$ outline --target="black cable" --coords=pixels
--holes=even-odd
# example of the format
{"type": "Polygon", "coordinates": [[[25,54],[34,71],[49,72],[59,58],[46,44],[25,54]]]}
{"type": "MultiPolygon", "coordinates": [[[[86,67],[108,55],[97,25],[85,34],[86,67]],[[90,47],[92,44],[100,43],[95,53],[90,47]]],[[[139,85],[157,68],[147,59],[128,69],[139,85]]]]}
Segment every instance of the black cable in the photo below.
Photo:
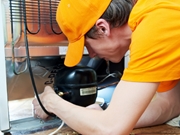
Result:
{"type": "MultiPolygon", "coordinates": [[[[57,116],[47,111],[44,106],[43,106],[41,101],[40,100],[37,90],[36,85],[34,79],[32,70],[29,56],[29,51],[28,42],[26,28],[27,28],[26,17],[26,9],[24,12],[24,31],[25,29],[24,34],[25,45],[27,58],[27,63],[29,71],[32,84],[36,97],[41,107],[46,114],[53,117],[57,116]]],[[[24,9],[26,8],[25,4],[25,0],[24,1],[23,3],[24,9]]]]}

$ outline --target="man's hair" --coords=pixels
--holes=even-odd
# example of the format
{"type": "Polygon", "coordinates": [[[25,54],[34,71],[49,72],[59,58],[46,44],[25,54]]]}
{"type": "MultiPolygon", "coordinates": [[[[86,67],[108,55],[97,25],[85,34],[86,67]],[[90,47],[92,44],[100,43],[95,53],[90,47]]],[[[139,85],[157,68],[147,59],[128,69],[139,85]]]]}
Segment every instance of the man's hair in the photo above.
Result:
{"type": "MultiPolygon", "coordinates": [[[[104,19],[109,23],[111,28],[116,27],[122,26],[128,22],[128,19],[132,8],[134,4],[134,0],[112,0],[110,4],[106,10],[100,18],[104,19]]],[[[101,36],[99,35],[101,34],[98,34],[96,26],[94,25],[86,34],[87,37],[95,39],[101,36]]]]}

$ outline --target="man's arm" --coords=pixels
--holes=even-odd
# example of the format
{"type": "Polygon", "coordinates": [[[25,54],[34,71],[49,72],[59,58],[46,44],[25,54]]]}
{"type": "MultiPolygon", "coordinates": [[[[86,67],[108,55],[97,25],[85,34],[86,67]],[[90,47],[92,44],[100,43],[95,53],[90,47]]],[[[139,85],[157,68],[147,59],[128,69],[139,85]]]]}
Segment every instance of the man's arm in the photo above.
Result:
{"type": "Polygon", "coordinates": [[[164,123],[173,118],[179,115],[180,113],[180,80],[179,82],[175,87],[170,90],[166,92],[157,93],[154,98],[145,111],[141,117],[138,121],[135,127],[136,128],[150,126],[152,126],[164,123]]]}
{"type": "MultiPolygon", "coordinates": [[[[96,110],[91,109],[77,106],[70,103],[57,96],[49,87],[46,88],[44,93],[41,95],[41,99],[47,110],[55,114],[62,119],[65,123],[78,132],[85,135],[92,134],[108,135],[111,134],[115,135],[118,134],[129,134],[132,130],[140,117],[150,102],[154,95],[158,86],[158,83],[142,83],[132,82],[120,81],[115,90],[111,101],[108,108],[104,111],[96,110]]],[[[38,114],[39,116],[43,115],[39,109],[38,114]]]]}

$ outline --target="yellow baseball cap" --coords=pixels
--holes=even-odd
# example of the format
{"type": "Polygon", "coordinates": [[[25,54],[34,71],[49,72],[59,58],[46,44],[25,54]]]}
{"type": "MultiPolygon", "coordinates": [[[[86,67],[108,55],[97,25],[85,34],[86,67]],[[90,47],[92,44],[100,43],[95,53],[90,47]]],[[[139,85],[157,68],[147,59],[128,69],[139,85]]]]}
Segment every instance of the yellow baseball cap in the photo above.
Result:
{"type": "Polygon", "coordinates": [[[66,55],[64,64],[67,66],[71,67],[77,65],[80,61],[82,57],[84,50],[84,45],[85,39],[84,35],[92,28],[95,23],[101,16],[104,12],[108,6],[110,4],[111,0],[102,0],[104,1],[98,0],[60,0],[60,2],[57,9],[56,16],[56,20],[60,28],[67,38],[69,42],[68,49],[66,55]]]}

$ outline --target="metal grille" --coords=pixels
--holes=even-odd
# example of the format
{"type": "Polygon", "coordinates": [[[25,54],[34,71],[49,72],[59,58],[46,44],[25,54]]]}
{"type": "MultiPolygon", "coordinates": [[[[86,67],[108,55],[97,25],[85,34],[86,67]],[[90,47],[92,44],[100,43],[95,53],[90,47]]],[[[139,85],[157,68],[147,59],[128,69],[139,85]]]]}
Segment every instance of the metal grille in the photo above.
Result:
{"type": "Polygon", "coordinates": [[[54,34],[60,34],[62,33],[59,28],[56,21],[56,11],[59,1],[60,0],[9,0],[10,10],[10,15],[11,23],[16,22],[14,23],[19,22],[23,24],[26,24],[27,26],[26,30],[31,34],[36,34],[39,32],[42,27],[42,25],[45,25],[49,27],[54,34]]]}

